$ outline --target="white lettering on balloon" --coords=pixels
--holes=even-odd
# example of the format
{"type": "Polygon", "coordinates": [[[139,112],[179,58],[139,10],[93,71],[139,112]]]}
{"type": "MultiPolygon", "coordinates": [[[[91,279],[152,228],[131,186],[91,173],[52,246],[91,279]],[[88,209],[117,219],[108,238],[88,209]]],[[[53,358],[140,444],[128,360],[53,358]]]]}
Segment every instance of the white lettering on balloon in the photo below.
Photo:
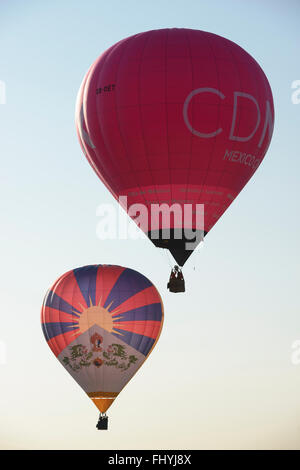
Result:
{"type": "Polygon", "coordinates": [[[258,147],[262,147],[261,146],[264,140],[267,128],[268,128],[268,136],[269,142],[270,142],[272,135],[274,124],[274,123],[271,111],[271,107],[269,102],[267,99],[266,104],[266,114],[263,131],[259,142],[258,147]]]}
{"type": "Polygon", "coordinates": [[[190,131],[195,135],[199,137],[206,138],[210,138],[215,136],[222,132],[222,128],[220,128],[215,131],[209,133],[205,133],[198,131],[191,126],[188,116],[188,109],[191,99],[196,95],[202,93],[213,93],[217,95],[222,99],[226,98],[225,97],[221,92],[216,89],[212,88],[200,88],[193,90],[187,97],[184,103],[183,109],[183,113],[184,121],[190,131]]]}
{"type": "Polygon", "coordinates": [[[251,95],[246,93],[240,92],[234,92],[234,98],[233,117],[232,122],[229,139],[235,141],[246,142],[250,140],[254,135],[256,132],[261,120],[260,111],[259,106],[256,99],[251,95]],[[236,122],[237,113],[238,101],[238,97],[246,98],[247,99],[251,100],[255,104],[257,111],[257,121],[255,126],[253,130],[249,136],[243,137],[239,136],[235,136],[234,133],[236,122]]]}
{"type": "Polygon", "coordinates": [[[83,126],[83,125],[85,121],[84,118],[83,105],[82,103],[80,110],[79,128],[78,129],[80,135],[81,141],[84,141],[87,145],[93,149],[95,149],[96,148],[91,139],[89,135],[85,130],[83,126]]]}
{"type": "Polygon", "coordinates": [[[236,150],[230,150],[226,149],[223,159],[223,160],[227,160],[232,162],[236,162],[249,166],[254,170],[256,170],[261,162],[262,161],[255,156],[244,152],[243,152],[236,150]]]}
{"type": "MultiPolygon", "coordinates": [[[[257,100],[250,94],[238,91],[234,91],[234,101],[231,128],[229,136],[229,140],[244,142],[251,140],[257,131],[261,121],[261,112],[257,100]],[[257,121],[251,133],[247,136],[241,136],[235,135],[235,131],[238,108],[238,98],[248,99],[253,102],[257,111],[257,121]]],[[[225,95],[215,88],[209,88],[198,88],[189,93],[184,102],[183,109],[183,118],[186,125],[191,133],[201,138],[211,138],[216,136],[224,130],[221,127],[211,132],[207,133],[201,132],[200,130],[193,127],[189,119],[188,114],[189,106],[192,99],[195,95],[202,93],[213,93],[220,97],[222,100],[225,99],[225,95]]],[[[274,124],[271,109],[270,102],[266,99],[266,108],[264,126],[258,145],[260,148],[266,136],[267,128],[268,130],[268,139],[271,140],[274,124]]]]}

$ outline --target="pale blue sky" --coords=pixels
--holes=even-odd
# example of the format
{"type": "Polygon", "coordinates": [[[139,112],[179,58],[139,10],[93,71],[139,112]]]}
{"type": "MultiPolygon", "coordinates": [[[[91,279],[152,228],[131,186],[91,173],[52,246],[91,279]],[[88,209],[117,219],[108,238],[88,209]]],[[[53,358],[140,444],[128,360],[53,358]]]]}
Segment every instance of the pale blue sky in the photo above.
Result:
{"type": "Polygon", "coordinates": [[[291,343],[300,337],[299,293],[299,143],[300,105],[291,104],[291,82],[300,78],[299,56],[300,34],[299,26],[300,6],[299,1],[259,0],[203,1],[199,0],[105,1],[34,1],[0,0],[0,79],[6,83],[6,104],[0,105],[1,205],[1,260],[0,283],[2,306],[0,316],[0,338],[7,346],[7,362],[0,366],[0,444],[2,448],[253,448],[300,448],[300,366],[291,366],[291,343]],[[80,149],[74,127],[74,108],[77,91],[86,70],[99,54],[118,40],[137,32],[163,27],[183,27],[207,30],[235,41],[255,57],[266,73],[273,91],[276,117],[273,139],[266,158],[252,180],[207,237],[203,246],[185,265],[187,292],[176,296],[167,292],[166,283],[170,269],[167,257],[147,240],[100,241],[96,236],[96,208],[101,203],[116,203],[92,171],[80,149]],[[111,408],[111,430],[107,433],[96,432],[97,410],[55,359],[45,342],[39,324],[39,312],[45,292],[59,275],[72,268],[91,263],[119,264],[137,269],[150,278],[161,292],[165,306],[165,324],[161,338],[151,357],[111,408]]]}

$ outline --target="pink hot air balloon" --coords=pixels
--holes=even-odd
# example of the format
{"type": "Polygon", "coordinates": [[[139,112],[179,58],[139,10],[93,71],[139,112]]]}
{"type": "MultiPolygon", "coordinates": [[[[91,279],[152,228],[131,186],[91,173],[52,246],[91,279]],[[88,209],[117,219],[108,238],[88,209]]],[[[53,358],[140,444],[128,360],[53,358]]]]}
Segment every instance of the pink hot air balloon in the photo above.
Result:
{"type": "Polygon", "coordinates": [[[116,199],[126,195],[128,213],[131,204],[142,203],[149,209],[147,218],[135,217],[136,222],[156,246],[169,249],[179,265],[183,265],[201,239],[209,232],[252,176],[262,161],[268,148],[273,130],[274,112],[271,88],[261,67],[247,52],[232,41],[208,32],[186,29],[163,29],[140,33],[120,41],[107,50],[92,64],[83,81],[77,98],[76,125],[81,146],[89,162],[99,177],[116,199]],[[162,204],[172,207],[175,203],[183,211],[187,204],[191,206],[191,212],[180,218],[172,213],[169,219],[154,215],[149,208],[162,204]],[[204,222],[198,223],[197,216],[199,204],[204,204],[204,222]],[[187,242],[192,236],[196,236],[195,247],[187,247],[187,242]]]}

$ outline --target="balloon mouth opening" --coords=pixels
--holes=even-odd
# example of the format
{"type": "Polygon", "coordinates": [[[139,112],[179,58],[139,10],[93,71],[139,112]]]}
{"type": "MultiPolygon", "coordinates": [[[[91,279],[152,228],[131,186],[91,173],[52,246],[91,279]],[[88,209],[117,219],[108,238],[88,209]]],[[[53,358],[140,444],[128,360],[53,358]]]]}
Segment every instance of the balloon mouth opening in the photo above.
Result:
{"type": "Polygon", "coordinates": [[[148,237],[156,247],[161,248],[168,249],[176,261],[178,265],[182,267],[193,252],[206,235],[208,233],[202,230],[184,229],[179,228],[177,229],[171,228],[173,229],[161,229],[147,232],[148,237]]]}

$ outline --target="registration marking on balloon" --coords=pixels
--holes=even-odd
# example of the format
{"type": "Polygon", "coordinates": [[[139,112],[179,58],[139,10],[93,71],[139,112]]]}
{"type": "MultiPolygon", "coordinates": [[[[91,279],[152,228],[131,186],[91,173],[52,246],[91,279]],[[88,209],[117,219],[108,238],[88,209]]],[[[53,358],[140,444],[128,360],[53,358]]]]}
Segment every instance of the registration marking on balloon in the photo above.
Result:
{"type": "Polygon", "coordinates": [[[117,266],[94,265],[76,269],[67,273],[57,281],[47,294],[42,310],[42,326],[48,344],[61,363],[77,382],[92,399],[98,408],[105,411],[114,399],[143,363],[153,348],[160,334],[163,320],[163,309],[160,297],[156,289],[147,278],[133,270],[117,266]]]}

